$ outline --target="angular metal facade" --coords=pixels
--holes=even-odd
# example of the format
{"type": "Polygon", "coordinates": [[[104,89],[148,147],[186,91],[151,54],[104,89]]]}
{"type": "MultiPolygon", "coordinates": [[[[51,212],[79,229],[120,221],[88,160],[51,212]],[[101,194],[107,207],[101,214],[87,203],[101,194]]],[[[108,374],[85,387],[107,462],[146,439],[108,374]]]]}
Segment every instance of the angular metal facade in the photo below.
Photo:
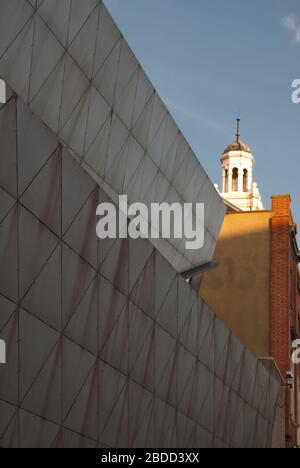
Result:
{"type": "Polygon", "coordinates": [[[149,82],[102,3],[95,0],[0,0],[0,77],[5,79],[13,91],[8,90],[8,101],[0,111],[0,338],[6,341],[8,362],[0,367],[0,447],[270,447],[279,384],[243,346],[177,273],[211,259],[225,209],[215,189],[149,82]],[[97,240],[95,233],[97,203],[113,200],[121,193],[128,193],[130,201],[169,201],[206,202],[206,247],[197,254],[186,252],[183,243],[156,243],[146,240],[97,240]]]}
{"type": "MultiPolygon", "coordinates": [[[[133,54],[103,4],[97,0],[46,0],[42,1],[12,0],[0,0],[0,74],[29,107],[59,138],[72,152],[81,164],[116,202],[119,194],[127,194],[129,203],[144,202],[147,206],[155,202],[206,203],[205,244],[204,249],[187,251],[185,247],[185,239],[153,240],[154,245],[171,263],[176,270],[182,272],[211,261],[225,210],[222,200],[133,54]]],[[[190,214],[195,222],[196,212],[190,214]]]]}

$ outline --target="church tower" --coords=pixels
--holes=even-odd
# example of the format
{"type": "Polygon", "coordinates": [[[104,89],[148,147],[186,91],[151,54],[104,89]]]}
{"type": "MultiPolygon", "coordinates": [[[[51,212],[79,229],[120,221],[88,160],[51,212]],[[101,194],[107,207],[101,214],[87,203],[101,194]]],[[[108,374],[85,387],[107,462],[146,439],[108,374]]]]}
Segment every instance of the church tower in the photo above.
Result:
{"type": "Polygon", "coordinates": [[[237,128],[236,141],[226,148],[221,158],[222,168],[222,191],[221,196],[231,204],[243,211],[254,211],[263,210],[262,200],[257,185],[253,180],[253,168],[255,164],[255,159],[251,152],[250,148],[240,140],[240,120],[238,117],[237,122],[237,128]]]}

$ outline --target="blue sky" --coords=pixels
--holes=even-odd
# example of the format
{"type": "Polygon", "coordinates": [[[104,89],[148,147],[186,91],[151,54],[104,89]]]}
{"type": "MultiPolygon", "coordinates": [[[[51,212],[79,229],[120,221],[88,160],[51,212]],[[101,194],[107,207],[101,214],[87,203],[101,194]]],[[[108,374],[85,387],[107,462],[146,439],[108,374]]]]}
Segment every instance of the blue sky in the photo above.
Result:
{"type": "Polygon", "coordinates": [[[105,0],[106,5],[159,93],[167,105],[184,134],[213,181],[220,184],[221,172],[219,158],[225,147],[235,139],[235,119],[239,113],[242,119],[241,126],[242,138],[251,148],[256,158],[255,177],[263,197],[265,207],[270,208],[270,195],[290,193],[293,199],[293,209],[296,222],[300,223],[300,191],[299,187],[300,171],[300,105],[291,104],[291,82],[300,77],[300,0],[109,0],[105,0]],[[283,18],[288,18],[283,25],[283,18]]]}

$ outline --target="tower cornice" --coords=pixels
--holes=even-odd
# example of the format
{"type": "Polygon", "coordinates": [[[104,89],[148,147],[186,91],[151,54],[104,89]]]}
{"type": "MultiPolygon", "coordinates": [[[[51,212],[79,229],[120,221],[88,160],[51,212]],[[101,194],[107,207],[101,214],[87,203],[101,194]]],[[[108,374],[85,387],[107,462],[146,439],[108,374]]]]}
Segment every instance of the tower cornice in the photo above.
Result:
{"type": "Polygon", "coordinates": [[[254,165],[255,163],[255,157],[250,153],[242,151],[230,151],[230,152],[223,154],[220,158],[220,159],[222,162],[226,160],[226,159],[235,158],[248,159],[253,162],[254,165]]]}

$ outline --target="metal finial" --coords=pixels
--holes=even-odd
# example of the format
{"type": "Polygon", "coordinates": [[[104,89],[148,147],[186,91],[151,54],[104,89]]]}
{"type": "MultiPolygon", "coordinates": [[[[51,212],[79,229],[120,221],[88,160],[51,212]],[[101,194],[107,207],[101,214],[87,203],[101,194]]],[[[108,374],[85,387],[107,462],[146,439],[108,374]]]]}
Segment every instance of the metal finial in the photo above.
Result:
{"type": "Polygon", "coordinates": [[[237,138],[237,142],[241,141],[240,140],[241,133],[240,132],[240,123],[241,119],[239,118],[237,118],[237,132],[236,136],[237,138]]]}

